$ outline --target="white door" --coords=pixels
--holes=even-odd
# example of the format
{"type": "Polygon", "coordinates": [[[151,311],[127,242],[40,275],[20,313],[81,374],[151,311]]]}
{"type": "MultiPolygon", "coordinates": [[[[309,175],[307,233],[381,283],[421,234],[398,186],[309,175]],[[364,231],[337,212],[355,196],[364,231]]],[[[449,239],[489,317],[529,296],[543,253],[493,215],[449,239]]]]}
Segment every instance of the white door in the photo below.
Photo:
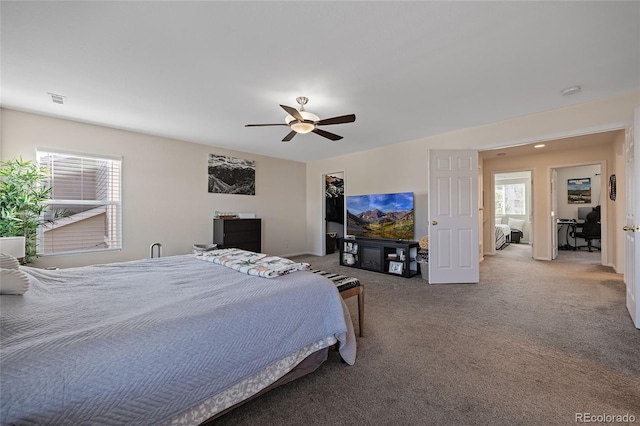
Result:
{"type": "Polygon", "coordinates": [[[640,140],[640,107],[634,111],[632,126],[626,131],[625,152],[626,171],[625,184],[626,211],[624,231],[625,239],[625,266],[624,281],[626,285],[626,305],[636,328],[640,328],[640,234],[640,198],[637,194],[637,189],[640,182],[640,150],[634,143],[640,140]]]}
{"type": "Polygon", "coordinates": [[[557,187],[557,170],[552,168],[551,185],[551,233],[552,255],[552,260],[555,260],[558,256],[558,236],[557,213],[558,206],[557,187]]]}
{"type": "Polygon", "coordinates": [[[479,283],[479,218],[478,189],[478,153],[474,150],[429,150],[429,283],[437,284],[452,283],[479,283]]]}

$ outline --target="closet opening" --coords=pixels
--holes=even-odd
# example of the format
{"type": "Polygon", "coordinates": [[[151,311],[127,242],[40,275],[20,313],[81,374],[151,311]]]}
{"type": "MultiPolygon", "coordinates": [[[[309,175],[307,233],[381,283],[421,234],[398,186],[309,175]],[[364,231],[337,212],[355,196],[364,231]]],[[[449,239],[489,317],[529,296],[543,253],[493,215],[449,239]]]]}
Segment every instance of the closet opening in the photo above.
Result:
{"type": "Polygon", "coordinates": [[[324,175],[324,201],[323,205],[324,211],[325,255],[334,253],[337,249],[337,241],[344,236],[345,211],[344,196],[345,181],[344,178],[344,172],[329,173],[324,175]]]}

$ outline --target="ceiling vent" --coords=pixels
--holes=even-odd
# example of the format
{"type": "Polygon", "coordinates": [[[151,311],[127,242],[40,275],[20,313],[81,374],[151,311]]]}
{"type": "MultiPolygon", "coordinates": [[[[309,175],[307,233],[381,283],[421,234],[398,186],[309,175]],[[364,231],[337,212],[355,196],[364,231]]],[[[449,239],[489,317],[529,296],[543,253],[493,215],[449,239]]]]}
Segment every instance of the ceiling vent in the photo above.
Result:
{"type": "Polygon", "coordinates": [[[52,93],[48,92],[48,94],[50,97],[52,102],[58,104],[62,105],[65,104],[66,100],[66,97],[62,95],[52,93]]]}

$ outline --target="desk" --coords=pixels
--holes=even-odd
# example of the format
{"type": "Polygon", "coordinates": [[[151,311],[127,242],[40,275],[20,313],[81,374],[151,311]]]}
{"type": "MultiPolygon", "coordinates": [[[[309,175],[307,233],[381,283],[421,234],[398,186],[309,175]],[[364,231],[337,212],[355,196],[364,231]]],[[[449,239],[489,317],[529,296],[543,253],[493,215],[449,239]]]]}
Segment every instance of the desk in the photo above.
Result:
{"type": "Polygon", "coordinates": [[[576,233],[576,228],[578,224],[574,219],[568,220],[562,219],[558,219],[557,222],[558,232],[558,236],[563,228],[566,227],[566,245],[558,245],[558,250],[576,250],[577,243],[577,239],[575,235],[576,233]],[[569,235],[572,234],[574,242],[573,247],[569,241],[569,235]]]}

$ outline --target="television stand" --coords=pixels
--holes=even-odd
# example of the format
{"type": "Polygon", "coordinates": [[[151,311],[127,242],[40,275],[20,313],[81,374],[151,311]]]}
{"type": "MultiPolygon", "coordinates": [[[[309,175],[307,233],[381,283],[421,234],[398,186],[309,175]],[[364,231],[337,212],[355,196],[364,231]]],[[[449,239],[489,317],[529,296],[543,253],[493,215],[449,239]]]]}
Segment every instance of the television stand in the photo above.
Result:
{"type": "Polygon", "coordinates": [[[417,241],[364,238],[357,237],[352,239],[348,238],[339,238],[340,265],[373,271],[383,273],[393,274],[408,278],[415,276],[419,273],[416,257],[419,249],[419,244],[417,241]]]}

